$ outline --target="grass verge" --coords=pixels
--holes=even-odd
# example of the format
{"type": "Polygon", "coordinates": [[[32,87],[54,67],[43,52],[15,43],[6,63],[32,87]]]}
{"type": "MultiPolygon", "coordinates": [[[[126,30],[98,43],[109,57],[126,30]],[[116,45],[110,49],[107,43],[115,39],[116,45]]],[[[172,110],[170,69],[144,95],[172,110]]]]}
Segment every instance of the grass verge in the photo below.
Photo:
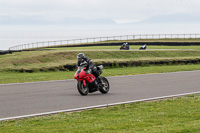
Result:
{"type": "Polygon", "coordinates": [[[200,114],[199,112],[200,108],[199,104],[200,100],[200,94],[196,94],[183,97],[173,98],[159,101],[141,102],[129,104],[124,104],[106,108],[102,109],[93,109],[85,111],[80,112],[68,113],[60,113],[56,115],[52,115],[39,117],[27,118],[18,120],[2,121],[0,123],[0,131],[4,133],[17,132],[23,133],[48,132],[48,133],[63,132],[71,133],[78,132],[96,132],[103,133],[107,132],[124,133],[133,132],[144,133],[142,132],[153,133],[167,132],[174,133],[174,132],[181,133],[187,133],[191,132],[194,133],[200,131],[200,114]]]}
{"type": "Polygon", "coordinates": [[[198,50],[169,50],[165,51],[161,50],[147,51],[125,51],[115,50],[109,51],[111,50],[103,51],[73,51],[63,50],[57,51],[59,50],[55,50],[51,51],[32,51],[26,52],[16,53],[9,55],[4,55],[0,56],[0,71],[4,71],[25,69],[27,70],[42,69],[57,68],[61,68],[65,65],[75,65],[77,60],[76,55],[81,52],[85,53],[86,56],[90,58],[95,62],[100,62],[105,61],[109,62],[128,61],[152,60],[157,60],[161,59],[163,60],[174,59],[172,58],[179,60],[190,58],[192,59],[200,57],[200,51],[198,50]]]}
{"type": "MultiPolygon", "coordinates": [[[[0,75],[0,84],[15,83],[29,82],[44,81],[58,80],[73,79],[73,78],[75,71],[58,71],[54,72],[44,72],[26,73],[8,72],[1,72],[0,75]]],[[[171,65],[153,66],[135,67],[131,67],[113,68],[103,69],[103,76],[109,76],[128,75],[144,74],[155,73],[163,73],[170,72],[185,71],[200,70],[200,64],[189,64],[187,65],[171,65]]]]}

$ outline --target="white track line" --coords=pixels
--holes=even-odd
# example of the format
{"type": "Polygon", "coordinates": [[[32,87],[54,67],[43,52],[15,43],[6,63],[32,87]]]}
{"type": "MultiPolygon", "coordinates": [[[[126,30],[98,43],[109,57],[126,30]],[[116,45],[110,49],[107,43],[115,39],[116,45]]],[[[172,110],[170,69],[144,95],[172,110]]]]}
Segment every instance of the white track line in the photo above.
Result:
{"type": "Polygon", "coordinates": [[[41,116],[45,115],[56,114],[60,112],[69,112],[78,111],[90,109],[97,108],[99,108],[111,106],[122,104],[126,104],[131,103],[140,102],[147,101],[156,100],[168,98],[182,96],[196,94],[200,93],[200,91],[196,92],[193,92],[180,94],[165,96],[152,98],[144,99],[129,101],[114,103],[100,105],[85,107],[72,109],[62,110],[57,111],[49,112],[34,114],[20,116],[10,117],[5,118],[1,118],[0,121],[4,121],[8,120],[17,119],[31,117],[41,116]]]}

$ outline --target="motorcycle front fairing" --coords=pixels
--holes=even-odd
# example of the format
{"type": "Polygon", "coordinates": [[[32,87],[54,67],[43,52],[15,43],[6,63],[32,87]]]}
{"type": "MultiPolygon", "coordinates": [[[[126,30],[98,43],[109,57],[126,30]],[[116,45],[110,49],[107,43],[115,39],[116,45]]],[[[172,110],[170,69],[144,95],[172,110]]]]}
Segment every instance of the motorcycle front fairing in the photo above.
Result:
{"type": "Polygon", "coordinates": [[[83,81],[83,85],[86,86],[85,81],[85,80],[90,83],[91,83],[96,79],[94,75],[89,73],[86,73],[85,69],[86,71],[86,67],[82,66],[81,67],[80,66],[74,76],[74,78],[78,80],[79,81],[83,81]]]}

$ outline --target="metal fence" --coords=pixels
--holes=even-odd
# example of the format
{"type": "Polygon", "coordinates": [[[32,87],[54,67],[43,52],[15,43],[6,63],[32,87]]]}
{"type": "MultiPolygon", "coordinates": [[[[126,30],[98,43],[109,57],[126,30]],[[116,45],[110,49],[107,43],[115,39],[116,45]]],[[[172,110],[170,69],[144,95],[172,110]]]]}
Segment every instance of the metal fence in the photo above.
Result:
{"type": "Polygon", "coordinates": [[[20,50],[36,48],[46,47],[55,46],[71,45],[76,44],[96,43],[106,43],[106,41],[126,41],[138,39],[171,39],[180,38],[185,39],[194,38],[200,38],[200,34],[140,34],[138,35],[133,35],[115,36],[103,37],[85,38],[81,39],[63,40],[52,41],[38,42],[25,44],[19,45],[12,47],[9,48],[9,50],[20,50]]]}

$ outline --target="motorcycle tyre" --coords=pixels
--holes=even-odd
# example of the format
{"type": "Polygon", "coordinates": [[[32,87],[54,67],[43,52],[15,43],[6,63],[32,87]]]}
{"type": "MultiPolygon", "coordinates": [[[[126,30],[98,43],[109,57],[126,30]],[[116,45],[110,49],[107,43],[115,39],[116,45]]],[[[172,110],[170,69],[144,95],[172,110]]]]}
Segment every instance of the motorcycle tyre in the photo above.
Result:
{"type": "Polygon", "coordinates": [[[103,94],[109,93],[108,92],[110,88],[110,86],[108,80],[104,77],[100,76],[102,77],[99,77],[101,81],[106,82],[108,87],[106,88],[108,89],[104,90],[103,87],[99,88],[99,91],[103,94]]]}
{"type": "Polygon", "coordinates": [[[85,91],[83,91],[82,87],[83,89],[83,81],[78,81],[77,84],[77,88],[79,92],[82,96],[84,96],[88,95],[89,91],[89,88],[87,82],[86,83],[85,91]]]}

